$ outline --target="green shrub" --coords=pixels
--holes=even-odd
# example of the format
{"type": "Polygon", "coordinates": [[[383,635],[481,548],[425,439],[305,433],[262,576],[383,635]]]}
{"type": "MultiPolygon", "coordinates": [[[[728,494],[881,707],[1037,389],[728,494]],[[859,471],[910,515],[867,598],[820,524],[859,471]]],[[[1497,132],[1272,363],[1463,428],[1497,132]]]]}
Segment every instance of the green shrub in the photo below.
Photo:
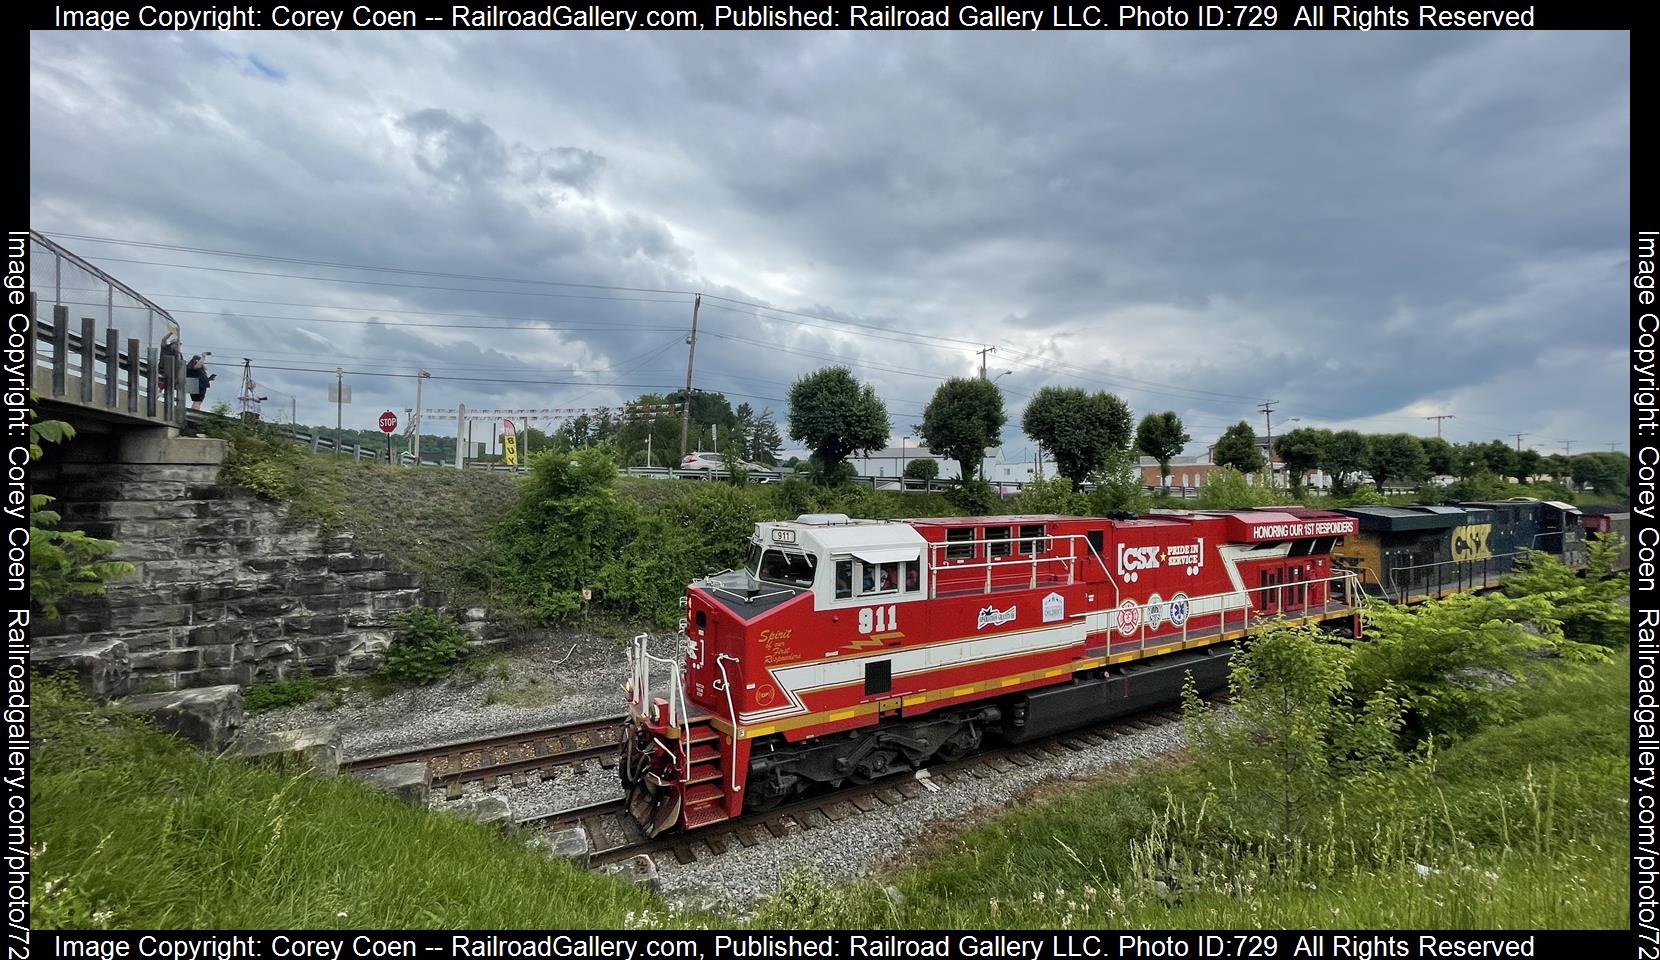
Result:
{"type": "MultiPolygon", "coordinates": [[[[60,514],[47,508],[54,498],[39,493],[29,496],[29,549],[30,599],[50,620],[59,616],[58,602],[74,594],[103,593],[105,581],[131,573],[136,568],[128,562],[105,560],[119,545],[114,541],[94,538],[81,531],[66,531],[54,529],[61,518],[60,514]]],[[[45,456],[41,443],[62,443],[74,436],[74,430],[68,423],[52,420],[35,420],[29,424],[29,450],[32,461],[38,462],[45,456]]]]}
{"type": "Polygon", "coordinates": [[[1037,514],[1082,515],[1088,512],[1088,502],[1085,496],[1074,493],[1070,479],[1059,476],[1046,479],[1033,480],[1025,484],[1021,490],[1010,502],[1010,512],[1016,514],[1037,514]]]}
{"type": "Polygon", "coordinates": [[[320,687],[316,680],[309,676],[296,679],[254,684],[248,687],[242,698],[246,712],[257,713],[281,707],[306,703],[315,698],[320,691],[320,687]]]}
{"type": "Polygon", "coordinates": [[[924,481],[936,479],[939,473],[939,467],[938,462],[931,458],[924,457],[912,460],[905,465],[903,475],[906,479],[924,481]]]}
{"type": "Polygon", "coordinates": [[[1630,638],[1630,607],[1620,601],[1630,595],[1629,572],[1611,576],[1611,568],[1624,542],[1615,535],[1589,542],[1587,569],[1584,576],[1547,553],[1527,551],[1517,564],[1517,570],[1505,583],[1505,593],[1514,597],[1534,596],[1549,599],[1565,633],[1571,639],[1604,647],[1617,648],[1626,645],[1630,638]]]}
{"type": "Polygon", "coordinates": [[[1206,482],[1200,489],[1198,504],[1202,509],[1245,509],[1267,505],[1274,501],[1271,493],[1263,488],[1251,485],[1244,474],[1231,468],[1224,468],[1210,472],[1205,478],[1206,482]]]}
{"type": "Polygon", "coordinates": [[[1459,737],[1515,717],[1523,707],[1527,680],[1536,679],[1547,667],[1540,654],[1554,654],[1553,660],[1594,661],[1607,659],[1604,650],[1565,637],[1550,596],[1514,597],[1500,595],[1457,594],[1411,607],[1370,601],[1365,610],[1365,638],[1354,642],[1350,673],[1357,696],[1367,696],[1385,689],[1397,690],[1410,704],[1407,732],[1419,737],[1459,737]]]}
{"type": "Polygon", "coordinates": [[[565,453],[546,451],[532,456],[528,476],[520,483],[517,503],[492,529],[493,550],[473,568],[493,595],[543,623],[568,619],[583,608],[582,589],[594,586],[602,567],[636,536],[638,509],[632,502],[619,500],[615,488],[617,471],[609,450],[593,447],[565,453]]]}
{"type": "Polygon", "coordinates": [[[960,482],[945,494],[947,500],[960,513],[967,516],[988,516],[1000,513],[1001,500],[991,484],[983,480],[975,479],[960,482]]]}
{"type": "Polygon", "coordinates": [[[428,608],[416,606],[399,617],[399,632],[388,651],[381,669],[382,675],[396,682],[429,685],[447,676],[454,665],[464,658],[468,649],[465,636],[455,620],[428,608]]]}

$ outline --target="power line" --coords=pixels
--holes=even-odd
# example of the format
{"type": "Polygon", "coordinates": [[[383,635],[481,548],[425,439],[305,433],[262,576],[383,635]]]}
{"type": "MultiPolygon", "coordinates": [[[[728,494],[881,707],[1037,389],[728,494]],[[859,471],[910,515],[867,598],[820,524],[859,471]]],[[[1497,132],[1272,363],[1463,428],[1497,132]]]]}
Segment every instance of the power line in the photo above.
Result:
{"type": "MultiPolygon", "coordinates": [[[[342,324],[346,325],[451,329],[470,329],[516,331],[601,331],[621,329],[651,332],[661,332],[683,329],[676,326],[651,326],[628,324],[617,324],[557,325],[544,321],[532,321],[525,325],[399,322],[375,318],[359,319],[349,318],[301,317],[294,316],[257,314],[216,310],[194,310],[181,308],[169,311],[175,314],[195,314],[216,317],[269,320],[290,322],[342,324]]],[[[63,301],[66,305],[105,306],[102,304],[72,301],[63,301]]],[[[385,310],[389,313],[406,312],[418,314],[414,311],[385,310]]],[[[323,309],[368,309],[364,308],[343,308],[323,307],[323,309]]],[[[459,314],[454,316],[471,316],[459,314]]]]}
{"type": "MultiPolygon", "coordinates": [[[[427,276],[471,281],[549,286],[691,297],[700,295],[698,291],[669,288],[640,287],[567,281],[451,273],[418,269],[356,264],[316,259],[296,258],[178,245],[71,234],[47,233],[51,237],[248,259],[413,276],[427,276]]],[[[300,275],[235,270],[228,268],[105,257],[89,257],[88,259],[288,278],[451,291],[570,297],[575,295],[536,294],[525,291],[478,290],[300,275]]],[[[704,298],[792,316],[876,331],[887,331],[890,327],[776,307],[731,297],[704,293],[704,298]]],[[[933,335],[918,334],[929,339],[968,346],[979,346],[976,341],[933,335]]],[[[627,300],[632,298],[592,297],[586,299],[627,300]]]]}

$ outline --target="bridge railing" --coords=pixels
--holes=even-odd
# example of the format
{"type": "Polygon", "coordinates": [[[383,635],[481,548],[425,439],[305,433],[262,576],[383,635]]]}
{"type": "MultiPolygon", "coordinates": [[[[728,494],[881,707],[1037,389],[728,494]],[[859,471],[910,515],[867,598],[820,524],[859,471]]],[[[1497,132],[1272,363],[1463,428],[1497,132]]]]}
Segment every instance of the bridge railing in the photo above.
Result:
{"type": "Polygon", "coordinates": [[[100,340],[97,318],[82,317],[76,330],[66,304],[54,304],[50,321],[39,317],[36,296],[32,290],[27,296],[32,332],[35,369],[51,372],[43,384],[37,375],[34,388],[38,395],[131,417],[178,425],[185,423],[183,363],[178,356],[159,357],[155,346],[141,352],[139,338],[123,338],[115,326],[106,327],[100,340]]]}

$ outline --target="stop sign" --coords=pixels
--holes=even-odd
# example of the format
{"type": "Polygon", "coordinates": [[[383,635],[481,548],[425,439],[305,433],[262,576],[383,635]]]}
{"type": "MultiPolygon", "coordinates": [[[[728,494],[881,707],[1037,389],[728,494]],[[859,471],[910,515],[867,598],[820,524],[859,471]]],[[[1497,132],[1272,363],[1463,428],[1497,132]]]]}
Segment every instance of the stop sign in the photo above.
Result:
{"type": "Polygon", "coordinates": [[[379,428],[385,433],[389,434],[394,432],[397,428],[397,417],[393,411],[387,410],[380,415],[379,420],[379,428]]]}

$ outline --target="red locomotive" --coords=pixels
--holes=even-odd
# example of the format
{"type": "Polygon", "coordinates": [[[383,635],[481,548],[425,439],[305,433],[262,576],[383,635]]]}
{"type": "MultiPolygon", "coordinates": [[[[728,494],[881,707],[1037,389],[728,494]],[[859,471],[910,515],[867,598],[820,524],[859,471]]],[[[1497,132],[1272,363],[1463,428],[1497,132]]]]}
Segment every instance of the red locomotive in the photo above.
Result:
{"type": "Polygon", "coordinates": [[[627,691],[632,726],[625,740],[622,773],[633,815],[649,834],[694,829],[775,804],[818,785],[860,782],[973,752],[987,735],[1017,743],[1176,699],[1189,672],[1203,691],[1223,685],[1232,642],[1269,617],[1295,622],[1345,620],[1359,630],[1353,574],[1332,571],[1330,553],[1339,539],[1357,531],[1355,518],[1297,507],[1253,512],[1157,514],[1134,519],[1023,516],[867,521],[827,514],[756,525],[745,567],[696,581],[689,587],[680,650],[661,658],[636,639],[627,691]]]}

